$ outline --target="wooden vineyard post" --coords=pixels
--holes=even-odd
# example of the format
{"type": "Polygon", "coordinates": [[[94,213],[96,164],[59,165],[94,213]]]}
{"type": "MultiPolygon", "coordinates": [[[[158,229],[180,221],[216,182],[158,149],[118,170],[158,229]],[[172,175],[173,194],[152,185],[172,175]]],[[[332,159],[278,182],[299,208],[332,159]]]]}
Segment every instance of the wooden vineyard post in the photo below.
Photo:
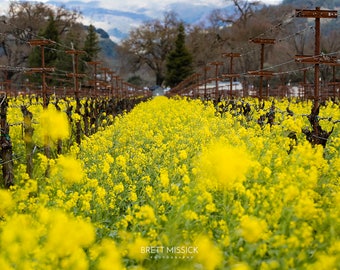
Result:
{"type": "Polygon", "coordinates": [[[33,73],[41,73],[42,75],[42,87],[43,103],[43,107],[47,109],[48,103],[47,91],[46,86],[46,73],[50,72],[54,72],[55,68],[49,68],[45,67],[45,55],[44,50],[45,46],[53,43],[53,41],[44,39],[45,40],[31,40],[27,42],[32,46],[40,46],[41,48],[41,67],[34,68],[30,68],[29,71],[33,73]]]}
{"type": "Polygon", "coordinates": [[[222,76],[230,78],[230,97],[232,97],[233,93],[232,94],[233,79],[240,76],[238,75],[240,74],[234,74],[233,71],[233,60],[235,57],[239,57],[242,55],[239,53],[223,53],[222,56],[231,58],[230,59],[230,69],[228,74],[225,74],[222,76]]]}
{"type": "Polygon", "coordinates": [[[210,67],[209,66],[205,66],[203,69],[204,79],[203,77],[204,83],[204,99],[207,99],[207,73],[210,69],[210,67]]]}
{"type": "Polygon", "coordinates": [[[314,70],[315,74],[314,75],[314,101],[315,107],[319,106],[320,95],[319,86],[319,64],[323,64],[335,67],[339,66],[338,59],[335,57],[320,55],[312,56],[314,55],[296,55],[295,57],[295,61],[299,63],[314,64],[315,69],[314,70]]]}
{"type": "MultiPolygon", "coordinates": [[[[336,86],[340,86],[340,83],[336,81],[336,73],[335,68],[338,66],[340,66],[340,63],[333,63],[335,64],[331,64],[332,68],[333,76],[333,81],[330,83],[329,84],[333,86],[333,94],[335,100],[336,97],[336,86]]],[[[340,98],[340,90],[338,94],[339,96],[340,98]]]]}
{"type": "Polygon", "coordinates": [[[90,81],[94,88],[94,97],[97,97],[97,73],[98,65],[102,63],[99,61],[91,61],[87,63],[92,66],[93,66],[93,80],[90,81]]]}
{"type": "Polygon", "coordinates": [[[115,76],[115,72],[111,70],[110,69],[108,73],[109,75],[110,81],[110,85],[111,89],[110,93],[112,97],[113,98],[115,94],[115,88],[114,79],[116,78],[115,76]]]}
{"type": "Polygon", "coordinates": [[[0,96],[0,115],[1,137],[1,155],[2,171],[4,182],[4,186],[5,188],[9,188],[10,186],[14,185],[13,162],[12,145],[11,140],[9,134],[9,126],[7,120],[7,108],[8,106],[6,93],[0,96]]]}
{"type": "Polygon", "coordinates": [[[275,44],[275,39],[253,38],[255,39],[253,39],[249,40],[254,43],[261,44],[261,53],[260,70],[258,71],[249,71],[248,74],[253,75],[259,76],[260,77],[259,88],[259,99],[262,100],[263,94],[263,90],[262,92],[263,86],[263,78],[264,76],[268,77],[272,76],[273,72],[263,70],[264,66],[264,45],[267,44],[275,44]]]}
{"type": "Polygon", "coordinates": [[[314,10],[308,10],[296,9],[296,17],[309,18],[315,18],[315,45],[314,56],[296,56],[295,58],[296,62],[314,64],[314,105],[313,112],[315,113],[319,106],[319,101],[320,97],[319,92],[319,63],[327,64],[332,62],[320,55],[321,54],[320,47],[320,18],[337,18],[337,10],[321,10],[319,6],[314,10]]]}
{"type": "MultiPolygon", "coordinates": [[[[248,71],[248,73],[249,75],[258,76],[260,77],[259,94],[259,99],[262,100],[263,98],[263,78],[266,77],[268,78],[269,77],[273,76],[274,72],[270,71],[248,71]]],[[[268,91],[268,87],[266,96],[270,95],[269,94],[268,91]]]]}
{"type": "Polygon", "coordinates": [[[296,17],[309,18],[315,18],[315,46],[314,55],[310,56],[302,55],[295,56],[295,61],[301,63],[305,63],[314,64],[314,102],[312,110],[309,116],[309,121],[311,125],[313,130],[312,132],[308,131],[308,130],[304,132],[309,140],[313,144],[320,144],[325,146],[328,138],[332,131],[331,132],[327,132],[322,129],[319,123],[318,114],[319,116],[319,102],[320,98],[319,87],[319,72],[320,74],[319,65],[322,64],[329,64],[337,62],[336,58],[321,55],[320,44],[320,18],[337,18],[337,10],[321,10],[319,6],[314,10],[306,10],[296,9],[296,17]]]}
{"type": "Polygon", "coordinates": [[[193,92],[193,98],[195,98],[199,97],[199,83],[201,75],[200,73],[195,73],[193,74],[194,78],[194,84],[195,86],[193,92]]]}
{"type": "Polygon", "coordinates": [[[303,96],[302,94],[303,99],[306,99],[307,95],[306,91],[307,89],[307,73],[308,69],[304,68],[303,71],[303,84],[302,82],[303,88],[303,96]]]}
{"type": "Polygon", "coordinates": [[[122,100],[123,99],[122,84],[122,79],[118,76],[117,75],[116,82],[116,87],[118,96],[118,100],[122,100]]]}
{"type": "Polygon", "coordinates": [[[103,81],[102,79],[102,84],[104,92],[100,94],[106,96],[106,92],[105,92],[108,88],[108,76],[110,69],[106,67],[103,67],[99,69],[103,72],[102,75],[103,81]]]}
{"type": "Polygon", "coordinates": [[[78,56],[81,54],[85,53],[84,51],[76,50],[69,50],[65,53],[72,55],[73,61],[73,73],[66,74],[68,75],[66,76],[73,78],[74,82],[74,94],[77,101],[79,98],[79,78],[84,76],[84,74],[79,74],[78,71],[78,56]]]}
{"type": "Polygon", "coordinates": [[[4,79],[1,83],[0,81],[0,89],[4,91],[7,94],[5,95],[9,95],[11,92],[11,80],[8,79],[8,72],[7,67],[1,67],[0,65],[0,70],[3,70],[5,77],[4,75],[4,79]]]}
{"type": "Polygon", "coordinates": [[[109,70],[108,74],[109,74],[110,81],[110,85],[111,91],[110,92],[112,96],[112,98],[117,99],[118,99],[118,85],[117,81],[119,77],[120,76],[116,75],[116,73],[115,71],[109,70]]]}
{"type": "MultiPolygon", "coordinates": [[[[79,97],[79,80],[78,82],[79,77],[83,76],[83,74],[78,74],[78,55],[84,53],[84,51],[74,50],[70,50],[65,53],[70,54],[73,56],[73,73],[71,73],[66,76],[71,77],[74,79],[74,93],[76,101],[76,108],[75,110],[77,114],[81,115],[80,111],[81,105],[79,97]]],[[[81,140],[81,125],[80,121],[76,121],[76,130],[77,128],[76,135],[76,141],[79,145],[80,144],[81,140]]]]}
{"type": "Polygon", "coordinates": [[[218,72],[219,66],[222,66],[223,64],[223,62],[215,61],[216,62],[211,62],[210,65],[215,66],[215,100],[217,101],[219,96],[218,81],[218,72]]]}

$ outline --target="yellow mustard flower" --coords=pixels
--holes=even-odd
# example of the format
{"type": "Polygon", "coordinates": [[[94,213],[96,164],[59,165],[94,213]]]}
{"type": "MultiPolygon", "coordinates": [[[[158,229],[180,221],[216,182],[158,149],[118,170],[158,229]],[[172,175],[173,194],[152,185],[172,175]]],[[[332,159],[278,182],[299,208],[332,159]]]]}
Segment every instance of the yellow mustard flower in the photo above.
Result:
{"type": "Polygon", "coordinates": [[[233,264],[231,267],[232,270],[251,270],[251,267],[245,262],[238,262],[240,263],[233,264]]]}
{"type": "Polygon", "coordinates": [[[309,269],[314,270],[321,270],[338,269],[339,265],[339,259],[337,259],[337,257],[333,255],[330,255],[319,253],[315,256],[317,259],[317,261],[308,267],[309,269]]]}
{"type": "Polygon", "coordinates": [[[121,183],[119,183],[116,185],[114,185],[113,189],[116,195],[117,194],[122,193],[124,190],[125,189],[123,183],[119,182],[121,183]]]}
{"type": "Polygon", "coordinates": [[[225,188],[229,190],[235,188],[238,184],[243,182],[246,178],[245,175],[251,165],[251,160],[249,156],[242,147],[236,147],[228,145],[222,142],[217,142],[209,146],[207,150],[203,152],[200,158],[196,167],[199,167],[200,172],[202,181],[208,181],[207,184],[212,187],[215,186],[225,188]]]}
{"type": "Polygon", "coordinates": [[[0,203],[1,201],[0,208],[0,217],[2,217],[2,218],[7,214],[11,212],[15,205],[15,201],[13,200],[12,195],[10,191],[1,189],[0,192],[0,203]]]}
{"type": "Polygon", "coordinates": [[[223,258],[221,250],[218,249],[207,236],[201,235],[203,236],[200,236],[195,240],[193,244],[197,249],[197,254],[195,254],[195,258],[194,258],[201,266],[202,264],[203,269],[212,270],[216,269],[217,268],[221,265],[223,258]]]}
{"type": "Polygon", "coordinates": [[[144,225],[152,224],[156,222],[156,217],[154,211],[152,207],[148,205],[142,205],[139,210],[135,215],[138,220],[139,220],[139,224],[144,225]]]}
{"type": "Polygon", "coordinates": [[[96,269],[101,270],[110,270],[115,269],[120,270],[124,270],[125,268],[123,265],[119,250],[118,249],[114,241],[113,241],[109,239],[103,239],[102,241],[94,246],[90,249],[90,253],[92,258],[97,261],[96,268],[96,269]]]}
{"type": "Polygon", "coordinates": [[[70,135],[70,128],[68,120],[66,114],[57,110],[50,106],[47,109],[43,110],[43,111],[40,116],[39,131],[41,135],[42,140],[45,140],[45,137],[48,137],[55,141],[55,140],[68,138],[70,135]]]}
{"type": "Polygon", "coordinates": [[[145,260],[147,258],[148,254],[149,253],[145,252],[145,249],[150,246],[148,241],[147,240],[143,238],[138,236],[134,241],[127,244],[128,256],[131,258],[136,260],[140,262],[141,261],[145,260]]]}
{"type": "Polygon", "coordinates": [[[84,178],[84,173],[82,163],[77,159],[71,156],[68,156],[60,155],[57,160],[55,171],[54,173],[60,173],[61,177],[63,178],[59,180],[63,180],[68,184],[81,183],[84,178]]]}
{"type": "Polygon", "coordinates": [[[298,202],[294,208],[295,213],[297,217],[304,219],[312,219],[316,218],[319,212],[312,198],[309,197],[303,194],[303,195],[299,197],[298,202]]]}
{"type": "Polygon", "coordinates": [[[198,216],[197,213],[191,210],[187,210],[183,212],[183,215],[185,219],[189,221],[198,220],[198,216]]]}
{"type": "Polygon", "coordinates": [[[264,238],[267,230],[267,225],[265,221],[252,216],[245,215],[241,218],[241,222],[240,224],[241,232],[240,230],[241,235],[247,242],[252,243],[258,242],[260,240],[264,238]]]}
{"type": "Polygon", "coordinates": [[[160,171],[160,181],[163,187],[167,187],[169,184],[169,179],[168,172],[165,168],[161,168],[160,171]]]}

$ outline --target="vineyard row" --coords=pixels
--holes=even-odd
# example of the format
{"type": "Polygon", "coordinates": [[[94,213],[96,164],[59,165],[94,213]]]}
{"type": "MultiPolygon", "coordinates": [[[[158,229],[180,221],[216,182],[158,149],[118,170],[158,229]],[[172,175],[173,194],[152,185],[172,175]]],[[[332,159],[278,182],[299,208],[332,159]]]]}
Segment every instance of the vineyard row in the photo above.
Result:
{"type": "MultiPolygon", "coordinates": [[[[12,97],[2,95],[0,100],[1,146],[1,160],[3,180],[3,186],[7,188],[14,184],[14,161],[19,159],[21,163],[25,164],[27,174],[31,177],[34,170],[33,155],[39,152],[50,158],[54,158],[61,154],[67,153],[70,146],[75,142],[80,145],[83,138],[91,135],[97,132],[100,128],[112,124],[116,116],[129,111],[137,104],[144,101],[148,101],[149,97],[132,97],[123,99],[111,98],[96,98],[86,97],[77,99],[66,97],[51,96],[48,100],[49,107],[53,107],[57,111],[61,111],[66,114],[71,127],[70,137],[65,140],[59,140],[53,149],[47,144],[40,142],[42,145],[38,146],[33,141],[34,134],[39,112],[38,108],[44,108],[42,98],[37,96],[32,95],[12,97]],[[20,143],[24,142],[26,154],[19,156],[13,153],[13,141],[10,136],[10,128],[14,126],[21,126],[22,133],[21,142],[15,141],[16,143],[20,143]],[[19,111],[18,110],[20,106],[21,116],[16,114],[14,122],[12,117],[11,122],[8,121],[8,109],[19,111]]],[[[298,116],[288,108],[284,111],[275,106],[277,99],[272,99],[272,106],[265,110],[265,101],[260,100],[251,105],[247,99],[238,99],[234,99],[212,100],[216,108],[216,112],[222,116],[227,112],[236,117],[241,114],[245,116],[248,120],[246,121],[256,122],[262,127],[276,125],[280,115],[298,116]],[[253,117],[254,112],[261,112],[260,116],[253,117]]],[[[308,118],[311,127],[302,131],[310,143],[314,145],[318,144],[326,146],[328,138],[332,134],[333,130],[325,130],[320,126],[320,121],[328,121],[333,126],[340,123],[340,119],[334,119],[331,117],[319,117],[319,107],[317,111],[312,110],[310,114],[300,115],[308,118]]],[[[296,98],[295,102],[301,102],[302,100],[296,98]]],[[[294,139],[294,133],[290,134],[294,139]]],[[[324,106],[323,101],[320,106],[324,106]]]]}
{"type": "MultiPolygon", "coordinates": [[[[57,111],[61,111],[67,115],[67,120],[70,125],[70,137],[67,141],[59,139],[54,150],[50,147],[49,143],[43,142],[44,146],[37,146],[33,141],[36,124],[35,120],[38,115],[33,115],[33,112],[39,114],[36,108],[43,108],[47,109],[42,98],[34,95],[11,97],[7,97],[4,93],[0,97],[0,118],[1,136],[0,140],[1,146],[1,159],[3,182],[2,186],[8,188],[14,184],[14,161],[19,159],[25,163],[27,173],[31,178],[33,171],[33,156],[37,151],[42,153],[49,158],[53,158],[60,154],[65,153],[74,142],[80,144],[84,136],[89,136],[97,132],[99,128],[112,124],[114,117],[130,110],[137,104],[148,99],[148,97],[134,97],[118,99],[117,98],[99,97],[95,98],[87,97],[77,99],[66,97],[48,96],[47,102],[47,106],[53,108],[57,111]],[[10,135],[10,128],[14,126],[20,125],[22,132],[21,140],[25,143],[25,156],[17,156],[13,151],[13,141],[10,135]],[[15,115],[16,123],[9,123],[8,118],[8,109],[18,108],[8,103],[19,104],[22,115],[15,115]]],[[[52,125],[57,125],[58,119],[52,119],[52,125]]]]}

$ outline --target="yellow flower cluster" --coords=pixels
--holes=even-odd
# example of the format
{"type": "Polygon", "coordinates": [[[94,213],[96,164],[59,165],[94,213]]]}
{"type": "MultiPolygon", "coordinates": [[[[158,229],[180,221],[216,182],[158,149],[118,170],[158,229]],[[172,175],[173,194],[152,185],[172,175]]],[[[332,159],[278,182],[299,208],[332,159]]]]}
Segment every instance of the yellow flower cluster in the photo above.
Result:
{"type": "Polygon", "coordinates": [[[49,107],[41,112],[39,121],[39,125],[37,128],[38,132],[39,130],[40,139],[44,141],[44,138],[49,138],[55,141],[59,139],[65,139],[69,137],[70,133],[70,129],[68,120],[66,114],[62,112],[56,110],[54,106],[49,106],[49,107]]]}
{"type": "Polygon", "coordinates": [[[241,219],[241,225],[240,223],[241,230],[241,234],[247,242],[254,243],[265,237],[265,232],[267,229],[267,225],[265,221],[264,220],[260,220],[256,218],[247,215],[243,215],[241,219]]]}
{"type": "MultiPolygon", "coordinates": [[[[338,269],[340,264],[340,241],[339,237],[340,219],[340,123],[321,120],[325,129],[333,131],[325,147],[310,144],[301,129],[310,128],[307,116],[311,110],[311,102],[290,99],[261,101],[254,99],[226,100],[216,104],[182,98],[158,97],[138,105],[131,111],[115,118],[112,125],[82,140],[80,145],[69,143],[68,152],[47,158],[40,147],[47,136],[54,140],[73,137],[65,132],[69,124],[64,119],[66,106],[61,102],[62,114],[50,108],[44,111],[38,106],[34,112],[33,126],[38,130],[41,124],[52,130],[38,132],[32,140],[39,148],[34,156],[35,166],[31,177],[26,172],[25,160],[16,160],[15,169],[18,184],[9,191],[0,191],[0,269],[264,269],[338,269]],[[272,109],[275,104],[275,119],[271,124],[258,120],[272,109]],[[64,128],[48,122],[57,117],[64,128]],[[245,104],[251,107],[250,113],[243,110],[245,104]],[[288,108],[295,113],[289,116],[286,112],[288,108]],[[61,130],[53,131],[56,126],[61,130]]],[[[339,104],[329,101],[320,108],[320,116],[339,120],[339,104]]],[[[13,125],[11,136],[16,153],[26,153],[21,129],[13,125]]],[[[9,122],[19,121],[12,115],[18,111],[13,99],[10,103],[9,122]]]]}
{"type": "Polygon", "coordinates": [[[218,141],[209,146],[205,149],[200,157],[198,162],[196,166],[199,170],[205,185],[216,187],[225,188],[229,190],[235,188],[243,183],[246,179],[245,175],[248,169],[251,165],[251,161],[248,154],[240,147],[229,146],[227,142],[218,141]]]}
{"type": "Polygon", "coordinates": [[[76,183],[81,183],[84,177],[83,167],[81,161],[73,157],[60,155],[57,159],[56,162],[56,166],[53,167],[53,173],[52,171],[53,178],[57,178],[57,174],[60,174],[59,179],[60,181],[64,181],[71,184],[76,183]]]}
{"type": "MultiPolygon", "coordinates": [[[[79,217],[75,218],[60,210],[54,210],[40,207],[34,215],[22,214],[16,214],[6,219],[6,222],[2,222],[0,240],[1,238],[0,265],[0,269],[89,269],[90,263],[86,250],[94,252],[98,249],[94,243],[95,239],[95,229],[92,224],[79,217]]],[[[119,252],[114,250],[110,250],[111,253],[97,254],[99,269],[108,269],[101,265],[103,261],[109,260],[114,268],[118,270],[121,264],[119,252]],[[112,256],[116,256],[115,260],[110,260],[112,256]]],[[[106,249],[105,245],[100,249],[106,249]]]]}

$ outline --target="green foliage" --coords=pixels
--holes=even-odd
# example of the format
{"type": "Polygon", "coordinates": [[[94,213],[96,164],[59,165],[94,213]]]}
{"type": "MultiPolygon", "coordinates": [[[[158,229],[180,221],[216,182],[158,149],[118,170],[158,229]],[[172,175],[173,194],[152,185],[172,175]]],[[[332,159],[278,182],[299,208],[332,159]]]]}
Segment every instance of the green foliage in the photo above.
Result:
{"type": "Polygon", "coordinates": [[[84,58],[85,61],[93,61],[97,56],[100,51],[99,42],[97,34],[94,26],[92,25],[91,24],[88,28],[88,33],[85,41],[83,50],[87,53],[86,54],[84,58]]]}
{"type": "Polygon", "coordinates": [[[56,24],[56,22],[52,15],[51,15],[47,24],[46,28],[43,33],[43,37],[54,42],[54,43],[46,47],[45,57],[45,61],[46,65],[54,65],[57,60],[58,56],[58,50],[57,52],[59,40],[59,33],[56,24]]]}
{"type": "MultiPolygon", "coordinates": [[[[64,52],[62,49],[59,53],[58,60],[56,64],[56,69],[64,72],[73,73],[73,64],[72,55],[69,54],[64,52]]],[[[76,49],[74,50],[79,50],[81,45],[80,46],[80,42],[78,34],[74,31],[69,31],[66,36],[62,43],[66,45],[67,49],[68,48],[70,47],[76,49]]],[[[78,61],[78,73],[83,73],[85,70],[85,63],[82,61],[78,61]]],[[[59,82],[59,85],[73,85],[73,81],[69,79],[69,83],[64,80],[59,82]]]]}
{"type": "MultiPolygon", "coordinates": [[[[36,46],[33,50],[29,57],[29,67],[42,67],[43,65],[46,67],[53,67],[57,64],[60,53],[58,52],[59,42],[59,33],[56,24],[56,22],[52,14],[49,17],[48,23],[46,27],[40,34],[43,38],[47,40],[52,41],[52,43],[44,46],[44,50],[43,52],[40,46],[36,46]],[[43,62],[42,55],[44,52],[44,60],[43,62]]],[[[33,74],[30,78],[31,82],[41,83],[41,78],[40,74],[33,74]]],[[[46,84],[53,84],[53,79],[48,79],[46,84]]]]}
{"type": "Polygon", "coordinates": [[[167,69],[166,80],[166,84],[171,87],[175,86],[193,73],[193,69],[192,64],[193,59],[192,56],[188,50],[185,45],[185,36],[184,27],[181,23],[178,28],[178,33],[177,38],[175,42],[175,48],[168,54],[166,65],[167,69]]]}
{"type": "Polygon", "coordinates": [[[130,77],[127,82],[133,84],[137,86],[143,86],[146,82],[139,76],[135,75],[131,77],[130,77]]]}
{"type": "Polygon", "coordinates": [[[15,163],[16,185],[9,190],[0,190],[0,269],[212,269],[240,270],[245,269],[339,269],[340,195],[339,179],[340,165],[340,126],[333,120],[340,118],[339,103],[329,101],[320,107],[320,117],[324,129],[334,130],[325,147],[310,145],[302,131],[308,122],[307,116],[311,109],[311,102],[297,99],[260,100],[249,98],[214,102],[188,99],[157,97],[142,103],[120,116],[113,117],[112,111],[102,109],[114,106],[108,99],[82,99],[80,114],[74,111],[77,101],[69,98],[58,101],[51,102],[48,109],[44,111],[40,101],[32,103],[32,96],[10,98],[7,117],[16,158],[15,163]],[[70,142],[76,123],[85,123],[87,102],[94,104],[87,108],[95,120],[100,122],[100,128],[90,136],[83,138],[80,145],[70,142]],[[34,130],[32,136],[23,136],[23,126],[15,124],[21,119],[20,108],[24,103],[33,115],[31,126],[34,130]],[[52,152],[57,146],[59,138],[67,152],[48,158],[42,152],[47,137],[52,152]],[[31,142],[37,146],[32,152],[34,169],[30,177],[26,172],[25,158],[27,154],[26,142],[31,142]],[[258,119],[272,108],[275,102],[275,123],[259,125],[258,119]],[[249,105],[250,111],[244,111],[244,104],[249,105]],[[67,116],[72,130],[69,134],[67,116]],[[284,113],[288,107],[293,113],[284,113]]]}

